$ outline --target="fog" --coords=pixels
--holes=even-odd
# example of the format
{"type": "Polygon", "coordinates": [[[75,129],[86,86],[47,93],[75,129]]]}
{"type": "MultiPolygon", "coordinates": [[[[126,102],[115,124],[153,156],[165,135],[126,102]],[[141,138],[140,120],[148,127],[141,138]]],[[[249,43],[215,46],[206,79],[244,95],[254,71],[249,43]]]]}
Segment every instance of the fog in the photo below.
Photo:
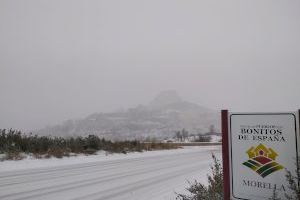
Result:
{"type": "Polygon", "coordinates": [[[299,76],[300,68],[300,1],[281,0],[283,1],[266,0],[242,1],[238,0],[220,1],[208,0],[204,1],[194,0],[183,1],[175,0],[99,0],[0,0],[0,128],[36,129],[68,119],[81,118],[96,112],[108,112],[148,103],[162,90],[176,90],[183,99],[216,110],[225,108],[236,111],[292,111],[300,108],[299,76]]]}

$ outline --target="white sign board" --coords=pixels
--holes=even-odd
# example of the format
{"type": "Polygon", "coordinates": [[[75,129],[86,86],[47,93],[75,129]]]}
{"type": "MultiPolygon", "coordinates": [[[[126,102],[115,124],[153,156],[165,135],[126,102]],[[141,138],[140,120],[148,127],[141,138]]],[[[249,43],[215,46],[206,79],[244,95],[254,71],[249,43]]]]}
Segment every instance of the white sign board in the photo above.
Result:
{"type": "Polygon", "coordinates": [[[286,179],[286,169],[292,172],[296,171],[296,160],[298,156],[299,137],[298,132],[298,117],[296,113],[229,113],[229,118],[228,123],[229,129],[229,153],[230,189],[231,199],[248,200],[261,200],[270,198],[275,190],[282,199],[285,199],[284,194],[290,193],[286,179]]]}

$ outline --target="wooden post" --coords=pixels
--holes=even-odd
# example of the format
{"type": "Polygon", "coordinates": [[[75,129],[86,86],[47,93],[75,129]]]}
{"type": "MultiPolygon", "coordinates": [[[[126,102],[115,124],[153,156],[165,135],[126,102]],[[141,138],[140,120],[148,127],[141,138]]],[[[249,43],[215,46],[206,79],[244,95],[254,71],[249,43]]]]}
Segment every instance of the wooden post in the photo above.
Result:
{"type": "Polygon", "coordinates": [[[299,125],[298,123],[299,126],[298,128],[299,132],[300,135],[300,109],[298,109],[298,116],[299,122],[298,121],[299,125]]]}
{"type": "Polygon", "coordinates": [[[222,110],[221,113],[222,139],[222,151],[223,169],[223,188],[224,200],[230,200],[230,186],[229,167],[229,153],[228,134],[228,110],[222,110]]]}
{"type": "MultiPolygon", "coordinates": [[[[296,136],[300,137],[300,109],[298,109],[298,135],[296,136]]],[[[299,167],[298,163],[300,163],[299,159],[300,157],[300,155],[298,155],[297,162],[297,171],[299,171],[300,170],[299,167]]],[[[300,185],[300,180],[299,179],[300,177],[298,177],[298,189],[300,185]]],[[[299,143],[298,144],[299,138],[296,144],[298,145],[299,143]]]]}

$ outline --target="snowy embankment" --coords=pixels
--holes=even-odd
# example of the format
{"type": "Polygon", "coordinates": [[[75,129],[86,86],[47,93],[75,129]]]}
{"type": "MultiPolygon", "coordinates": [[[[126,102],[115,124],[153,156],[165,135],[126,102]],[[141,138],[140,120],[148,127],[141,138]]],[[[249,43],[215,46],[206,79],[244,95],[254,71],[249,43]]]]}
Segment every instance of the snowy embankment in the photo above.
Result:
{"type": "Polygon", "coordinates": [[[28,159],[17,161],[8,161],[0,162],[0,200],[49,199],[71,199],[78,200],[82,199],[121,200],[164,200],[175,199],[175,192],[182,193],[188,185],[187,180],[193,181],[195,179],[205,183],[210,164],[212,164],[211,153],[215,153],[219,159],[221,146],[211,146],[207,147],[186,147],[183,149],[158,151],[139,153],[105,155],[105,153],[99,153],[99,155],[70,157],[61,159],[28,159]]]}

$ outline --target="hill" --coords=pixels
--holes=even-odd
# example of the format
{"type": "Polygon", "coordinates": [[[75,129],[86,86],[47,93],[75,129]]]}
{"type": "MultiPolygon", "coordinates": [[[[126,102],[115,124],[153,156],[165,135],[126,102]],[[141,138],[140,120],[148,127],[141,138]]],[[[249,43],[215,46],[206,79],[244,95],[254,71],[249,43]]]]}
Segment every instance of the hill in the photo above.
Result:
{"type": "Polygon", "coordinates": [[[111,139],[117,140],[130,139],[144,139],[148,137],[164,138],[174,136],[174,132],[183,129],[183,128],[192,133],[204,133],[208,131],[210,126],[213,125],[219,130],[219,115],[216,111],[182,100],[175,91],[164,91],[159,94],[147,105],[140,105],[122,112],[102,113],[95,113],[90,115],[83,119],[77,120],[69,120],[59,125],[48,127],[38,131],[37,133],[43,135],[55,135],[64,136],[73,135],[71,136],[92,134],[111,139]]]}

